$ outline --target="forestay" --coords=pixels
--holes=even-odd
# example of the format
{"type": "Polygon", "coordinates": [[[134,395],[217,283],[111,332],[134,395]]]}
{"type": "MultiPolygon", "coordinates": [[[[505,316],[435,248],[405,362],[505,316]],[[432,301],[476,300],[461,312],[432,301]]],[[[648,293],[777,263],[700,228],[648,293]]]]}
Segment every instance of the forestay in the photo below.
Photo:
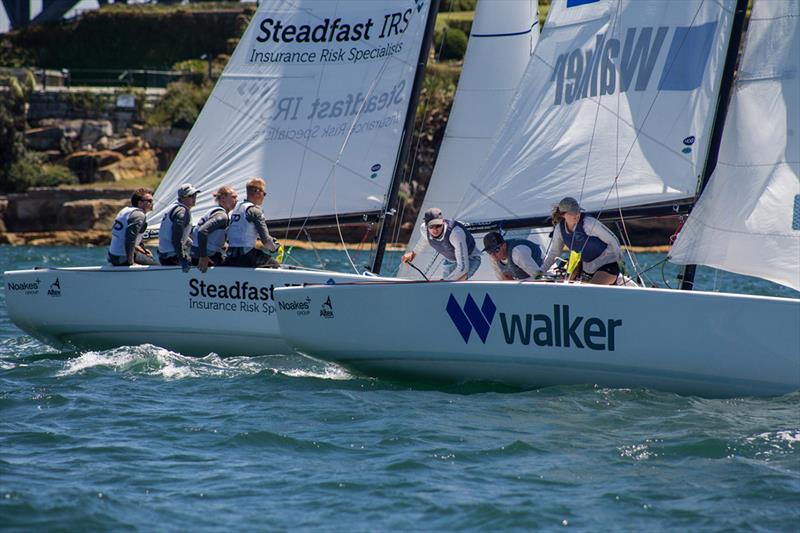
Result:
{"type": "Polygon", "coordinates": [[[423,0],[300,0],[292,2],[264,0],[259,7],[194,126],[156,193],[156,207],[150,218],[152,227],[157,226],[181,183],[190,182],[203,191],[194,210],[201,213],[213,205],[212,192],[222,185],[233,185],[243,194],[245,182],[255,175],[266,179],[268,191],[266,212],[269,220],[382,211],[399,147],[430,2],[423,0]]]}
{"type": "Polygon", "coordinates": [[[800,5],[796,1],[755,1],[750,21],[745,49],[723,134],[718,162],[709,184],[690,216],[670,254],[670,261],[682,264],[700,264],[766,279],[800,290],[800,54],[800,5]]]}
{"type": "MultiPolygon", "coordinates": [[[[457,208],[469,185],[476,176],[490,149],[538,40],[539,33],[538,14],[538,0],[479,0],[477,5],[463,67],[444,137],[417,222],[417,227],[421,224],[423,211],[432,206],[440,207],[447,217],[455,216],[457,208]]],[[[415,262],[421,268],[428,269],[435,254],[428,249],[428,253],[422,253],[415,262]]],[[[408,245],[413,248],[419,239],[420,233],[414,230],[408,245]]],[[[401,269],[400,275],[413,275],[406,269],[401,269]]]]}
{"type": "Polygon", "coordinates": [[[467,221],[509,220],[548,216],[552,204],[565,196],[575,196],[586,210],[603,210],[681,200],[694,196],[706,156],[724,60],[732,26],[734,0],[566,0],[554,2],[533,57],[529,63],[501,133],[458,212],[467,221]]]}

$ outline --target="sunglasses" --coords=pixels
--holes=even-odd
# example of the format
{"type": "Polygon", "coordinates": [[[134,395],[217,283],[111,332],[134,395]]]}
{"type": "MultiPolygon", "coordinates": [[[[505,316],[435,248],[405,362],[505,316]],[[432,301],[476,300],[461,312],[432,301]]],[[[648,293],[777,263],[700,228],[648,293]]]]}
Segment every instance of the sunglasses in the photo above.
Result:
{"type": "Polygon", "coordinates": [[[498,253],[499,251],[500,253],[501,247],[499,246],[494,248],[486,250],[489,255],[493,255],[498,253]]]}
{"type": "Polygon", "coordinates": [[[148,203],[152,204],[154,200],[152,199],[141,199],[140,202],[144,203],[148,203]]]}

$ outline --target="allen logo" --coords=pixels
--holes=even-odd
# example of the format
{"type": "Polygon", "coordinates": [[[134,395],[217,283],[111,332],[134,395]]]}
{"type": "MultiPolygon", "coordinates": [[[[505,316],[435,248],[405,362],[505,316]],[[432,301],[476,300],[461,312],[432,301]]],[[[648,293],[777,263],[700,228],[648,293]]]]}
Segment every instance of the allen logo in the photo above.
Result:
{"type": "Polygon", "coordinates": [[[333,318],[334,316],[331,299],[329,295],[326,300],[322,305],[320,311],[320,316],[327,318],[333,318]]]}
{"type": "Polygon", "coordinates": [[[480,308],[469,293],[462,308],[451,292],[446,308],[447,312],[451,319],[454,325],[461,335],[467,344],[473,327],[484,345],[488,336],[492,322],[496,312],[496,306],[487,293],[485,296],[483,302],[480,308]]]}
{"type": "Polygon", "coordinates": [[[47,294],[51,296],[52,297],[60,297],[61,295],[61,290],[59,278],[56,278],[56,279],[50,286],[47,294]]]}

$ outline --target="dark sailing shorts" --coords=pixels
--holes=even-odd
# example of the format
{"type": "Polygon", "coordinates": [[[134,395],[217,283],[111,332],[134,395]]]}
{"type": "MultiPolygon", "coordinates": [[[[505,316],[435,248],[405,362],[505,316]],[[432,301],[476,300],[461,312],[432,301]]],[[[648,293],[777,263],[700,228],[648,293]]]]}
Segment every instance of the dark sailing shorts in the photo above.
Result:
{"type": "Polygon", "coordinates": [[[618,276],[620,273],[619,263],[615,262],[611,262],[613,263],[608,263],[598,268],[596,272],[601,271],[606,272],[612,275],[618,276]]]}

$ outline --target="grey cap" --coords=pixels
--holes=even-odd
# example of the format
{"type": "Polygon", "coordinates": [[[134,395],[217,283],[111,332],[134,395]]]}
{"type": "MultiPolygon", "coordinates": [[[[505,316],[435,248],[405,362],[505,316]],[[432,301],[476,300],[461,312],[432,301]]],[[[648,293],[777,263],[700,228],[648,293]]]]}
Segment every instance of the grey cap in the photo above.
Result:
{"type": "Polygon", "coordinates": [[[182,184],[178,190],[178,198],[185,198],[193,196],[200,192],[199,190],[195,188],[192,184],[188,183],[184,183],[186,184],[182,184]]]}
{"type": "Polygon", "coordinates": [[[580,213],[581,209],[579,204],[577,200],[572,197],[565,197],[558,203],[558,210],[563,213],[580,213]]]}
{"type": "Polygon", "coordinates": [[[439,225],[444,224],[444,218],[441,209],[433,207],[435,208],[429,208],[424,214],[424,222],[426,226],[439,225]]]}

